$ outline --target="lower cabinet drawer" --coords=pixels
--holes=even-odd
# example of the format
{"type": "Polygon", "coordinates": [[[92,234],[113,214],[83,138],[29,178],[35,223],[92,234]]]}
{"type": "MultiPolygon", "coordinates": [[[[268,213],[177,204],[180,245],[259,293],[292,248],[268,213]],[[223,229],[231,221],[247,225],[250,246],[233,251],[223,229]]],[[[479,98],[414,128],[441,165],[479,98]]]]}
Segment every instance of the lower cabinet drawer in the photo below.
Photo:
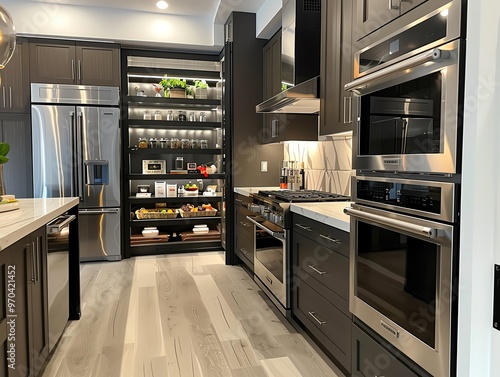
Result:
{"type": "Polygon", "coordinates": [[[337,307],[344,311],[345,314],[349,314],[348,302],[349,290],[349,259],[340,253],[327,248],[308,238],[298,233],[293,233],[293,261],[294,273],[300,277],[337,307]],[[322,285],[331,292],[322,293],[311,280],[313,279],[322,285]]]}
{"type": "Polygon", "coordinates": [[[353,348],[352,355],[353,353],[352,376],[359,377],[425,377],[429,375],[415,372],[398,359],[392,354],[356,325],[352,323],[353,348]]]}
{"type": "Polygon", "coordinates": [[[239,229],[236,231],[235,250],[236,253],[245,264],[253,271],[254,261],[254,240],[248,237],[247,232],[241,231],[239,229]]]}
{"type": "Polygon", "coordinates": [[[295,276],[295,284],[292,288],[293,292],[293,314],[328,351],[340,364],[344,369],[350,372],[351,368],[351,319],[344,314],[338,309],[301,279],[295,276]]]}

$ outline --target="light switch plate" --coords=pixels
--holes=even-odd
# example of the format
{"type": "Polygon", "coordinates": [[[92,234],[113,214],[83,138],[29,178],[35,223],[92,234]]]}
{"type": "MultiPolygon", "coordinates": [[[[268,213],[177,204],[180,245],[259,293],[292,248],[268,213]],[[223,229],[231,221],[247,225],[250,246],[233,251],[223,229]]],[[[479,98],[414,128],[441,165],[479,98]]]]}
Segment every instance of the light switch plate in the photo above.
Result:
{"type": "Polygon", "coordinates": [[[266,161],[261,161],[261,172],[267,172],[268,170],[268,162],[266,161]]]}

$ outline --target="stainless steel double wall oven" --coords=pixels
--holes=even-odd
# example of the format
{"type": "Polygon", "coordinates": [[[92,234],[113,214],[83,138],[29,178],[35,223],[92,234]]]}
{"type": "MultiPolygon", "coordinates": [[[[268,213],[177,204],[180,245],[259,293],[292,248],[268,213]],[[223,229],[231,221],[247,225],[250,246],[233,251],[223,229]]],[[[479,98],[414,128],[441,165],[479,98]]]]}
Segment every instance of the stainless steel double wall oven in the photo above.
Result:
{"type": "Polygon", "coordinates": [[[458,267],[459,208],[461,171],[464,56],[465,52],[464,28],[465,0],[384,1],[385,10],[381,1],[355,0],[355,18],[353,35],[356,45],[354,56],[354,80],[344,88],[355,93],[357,123],[353,132],[353,167],[357,170],[352,185],[353,205],[345,211],[351,218],[350,271],[350,309],[359,325],[373,332],[432,376],[455,376],[458,267]]]}

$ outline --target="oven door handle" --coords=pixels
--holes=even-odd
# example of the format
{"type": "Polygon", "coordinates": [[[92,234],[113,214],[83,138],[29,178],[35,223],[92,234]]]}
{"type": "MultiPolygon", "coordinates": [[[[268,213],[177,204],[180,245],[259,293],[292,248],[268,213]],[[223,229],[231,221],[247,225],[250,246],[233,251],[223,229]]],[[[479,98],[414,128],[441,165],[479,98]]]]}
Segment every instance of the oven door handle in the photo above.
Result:
{"type": "Polygon", "coordinates": [[[391,227],[401,231],[407,232],[419,236],[424,236],[430,239],[436,238],[439,234],[439,230],[434,228],[426,227],[412,224],[407,222],[386,217],[357,210],[351,207],[344,208],[345,213],[350,216],[359,219],[359,220],[370,221],[383,225],[391,227]]]}
{"type": "Polygon", "coordinates": [[[278,239],[285,240],[285,233],[283,232],[275,232],[269,229],[258,222],[251,217],[249,216],[245,217],[250,221],[256,226],[272,236],[273,237],[278,239]]]}
{"type": "Polygon", "coordinates": [[[426,52],[400,62],[381,70],[355,80],[345,85],[344,88],[347,91],[351,91],[359,95],[360,94],[360,90],[365,88],[371,84],[375,84],[385,79],[389,76],[403,72],[408,69],[421,65],[430,61],[435,62],[450,58],[450,51],[435,48],[426,52]]]}

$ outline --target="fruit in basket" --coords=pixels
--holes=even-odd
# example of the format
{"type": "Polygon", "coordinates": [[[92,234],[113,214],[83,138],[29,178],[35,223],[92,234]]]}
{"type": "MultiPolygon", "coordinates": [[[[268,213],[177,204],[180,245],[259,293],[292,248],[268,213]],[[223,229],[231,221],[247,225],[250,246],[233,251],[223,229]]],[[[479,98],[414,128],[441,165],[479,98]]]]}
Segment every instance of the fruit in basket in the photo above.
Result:
{"type": "Polygon", "coordinates": [[[211,211],[213,210],[213,206],[212,208],[211,204],[202,204],[202,206],[201,206],[203,210],[207,211],[211,211]]]}
{"type": "Polygon", "coordinates": [[[198,188],[196,184],[190,182],[185,185],[184,189],[188,191],[194,191],[198,190],[198,188]]]}

